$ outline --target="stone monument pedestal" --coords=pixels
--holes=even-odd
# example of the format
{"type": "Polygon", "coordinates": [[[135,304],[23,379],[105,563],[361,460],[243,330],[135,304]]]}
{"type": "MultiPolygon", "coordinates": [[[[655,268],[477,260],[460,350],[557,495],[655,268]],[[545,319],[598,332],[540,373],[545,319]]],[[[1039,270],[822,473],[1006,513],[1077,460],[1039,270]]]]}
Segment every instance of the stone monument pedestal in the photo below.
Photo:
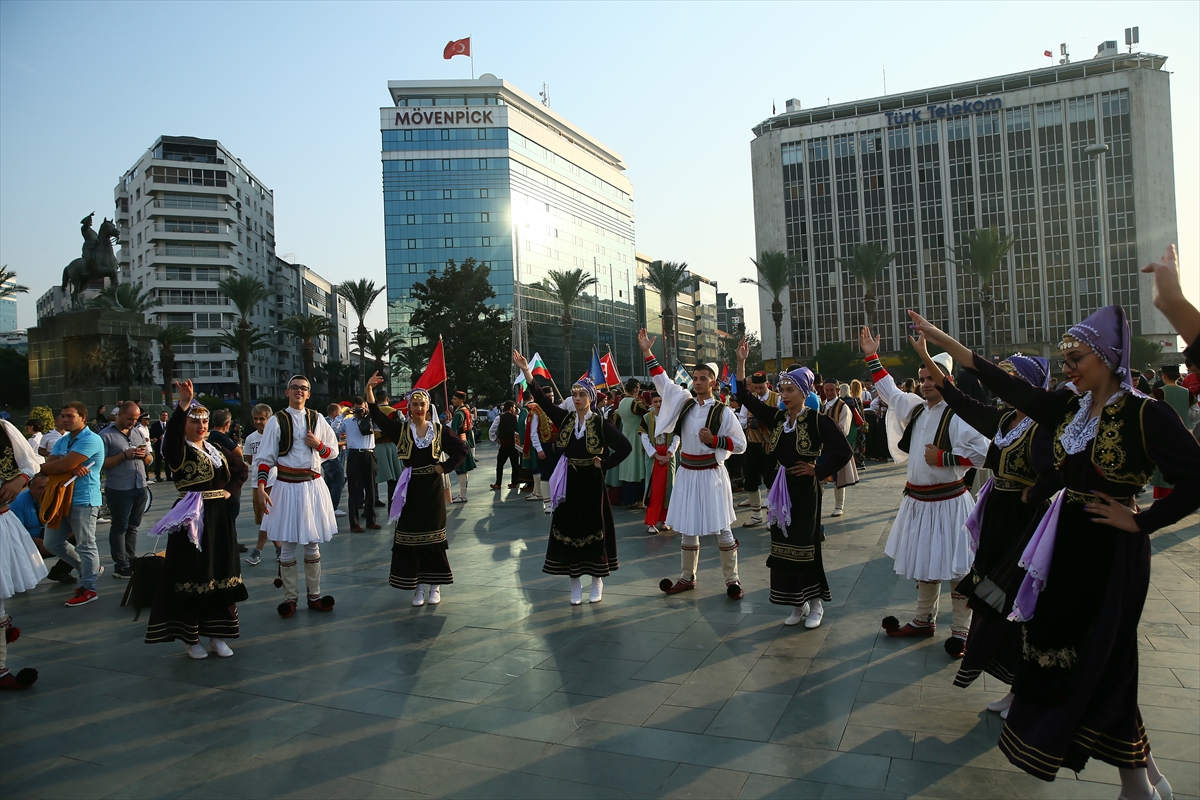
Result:
{"type": "Polygon", "coordinates": [[[30,393],[31,406],[47,406],[56,411],[67,401],[78,400],[84,402],[92,415],[96,406],[103,404],[112,407],[117,401],[136,400],[148,411],[163,404],[162,389],[154,383],[151,345],[158,328],[138,313],[114,309],[84,309],[61,313],[39,320],[39,326],[28,329],[30,393]]]}

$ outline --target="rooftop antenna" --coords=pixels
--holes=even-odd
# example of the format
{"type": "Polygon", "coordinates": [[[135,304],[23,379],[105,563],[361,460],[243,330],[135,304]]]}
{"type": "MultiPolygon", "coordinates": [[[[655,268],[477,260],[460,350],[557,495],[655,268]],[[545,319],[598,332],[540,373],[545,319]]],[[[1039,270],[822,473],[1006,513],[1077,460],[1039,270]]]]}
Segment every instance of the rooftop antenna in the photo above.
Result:
{"type": "Polygon", "coordinates": [[[1133,46],[1139,44],[1139,27],[1125,28],[1125,43],[1129,48],[1129,52],[1132,53],[1133,46]]]}
{"type": "Polygon", "coordinates": [[[550,97],[548,84],[544,83],[543,82],[542,89],[539,94],[543,106],[550,108],[550,97]]]}
{"type": "Polygon", "coordinates": [[[1069,50],[1067,43],[1060,43],[1060,53],[1062,57],[1059,61],[1060,65],[1065,65],[1070,63],[1069,50]]]}
{"type": "Polygon", "coordinates": [[[883,84],[883,95],[885,96],[887,95],[886,82],[886,66],[885,62],[882,66],[883,84]]]}

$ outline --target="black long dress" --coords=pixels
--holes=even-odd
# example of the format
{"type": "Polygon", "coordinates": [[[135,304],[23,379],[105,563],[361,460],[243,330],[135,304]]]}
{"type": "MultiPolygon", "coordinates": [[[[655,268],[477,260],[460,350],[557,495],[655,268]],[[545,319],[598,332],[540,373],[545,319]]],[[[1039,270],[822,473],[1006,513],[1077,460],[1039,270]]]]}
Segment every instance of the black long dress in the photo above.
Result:
{"type": "Polygon", "coordinates": [[[553,513],[543,572],[556,575],[606,577],[619,566],[613,517],[605,485],[605,472],[616,468],[632,451],[631,445],[618,428],[594,412],[584,421],[584,436],[575,437],[576,413],[559,407],[532,381],[529,387],[535,400],[560,430],[556,446],[561,458],[567,460],[566,496],[553,513]],[[598,456],[602,466],[597,470],[592,460],[598,456]]]}
{"type": "Polygon", "coordinates": [[[242,579],[236,529],[230,501],[220,495],[220,490],[235,492],[247,479],[248,467],[240,457],[219,448],[222,464],[216,466],[207,453],[188,443],[184,437],[187,412],[177,406],[168,422],[163,441],[163,451],[179,491],[213,493],[203,500],[204,526],[199,549],[189,540],[185,531],[168,534],[164,564],[151,608],[145,643],[158,643],[180,640],[190,645],[198,643],[201,636],[233,639],[241,635],[236,603],[247,599],[248,594],[242,579]]]}
{"type": "Polygon", "coordinates": [[[1061,475],[1053,468],[1052,432],[1031,419],[1017,421],[1017,412],[979,401],[947,380],[940,393],[950,408],[965,422],[990,440],[1013,435],[1012,440],[1000,445],[990,442],[984,466],[993,471],[992,489],[977,512],[982,515],[978,546],[971,570],[955,588],[967,596],[973,613],[964,656],[953,684],[966,689],[983,671],[1010,685],[1014,681],[1021,654],[1021,625],[1006,620],[1025,573],[1018,565],[1021,554],[1048,507],[1048,498],[1062,486],[1061,475]],[[1003,598],[988,596],[993,593],[1003,593],[1003,598]],[[1022,498],[1028,487],[1028,503],[1022,498]],[[999,609],[988,602],[1001,602],[999,609]]]}
{"type": "Polygon", "coordinates": [[[972,367],[986,387],[1042,425],[1055,430],[1054,458],[1065,485],[1050,572],[1032,619],[1023,624],[1022,658],[1013,687],[1014,697],[999,746],[1012,763],[1042,780],[1053,780],[1060,766],[1079,772],[1091,756],[1120,768],[1145,768],[1149,745],[1137,703],[1138,679],[1137,628],[1149,585],[1151,548],[1148,534],[1179,520],[1200,506],[1200,447],[1170,405],[1127,393],[1103,409],[1093,438],[1075,437],[1068,427],[1085,400],[1066,388],[1051,392],[1035,388],[976,356],[972,367]],[[1099,490],[1128,505],[1149,479],[1156,464],[1177,490],[1134,516],[1140,532],[1130,533],[1095,521],[1083,508],[1099,490]]]}
{"type": "Polygon", "coordinates": [[[372,420],[389,440],[396,442],[401,467],[412,470],[407,490],[405,504],[396,523],[388,583],[399,589],[414,590],[419,584],[444,585],[453,584],[453,575],[449,564],[444,485],[440,474],[435,471],[435,466],[441,463],[443,471],[450,472],[466,457],[467,447],[459,437],[436,421],[430,420],[428,424],[433,427],[431,441],[423,447],[418,446],[408,419],[394,419],[384,414],[375,403],[369,406],[372,420]],[[447,453],[448,461],[439,462],[441,452],[447,453]]]}
{"type": "Polygon", "coordinates": [[[765,404],[739,381],[738,398],[752,415],[772,432],[766,449],[787,469],[801,462],[818,462],[815,477],[786,474],[786,483],[791,502],[791,522],[785,531],[775,521],[770,525],[771,549],[767,562],[770,573],[770,603],[798,606],[815,599],[830,601],[832,597],[823,567],[820,526],[823,483],[848,463],[853,454],[848,441],[832,418],[806,407],[798,416],[793,431],[785,430],[789,412],[765,404]]]}

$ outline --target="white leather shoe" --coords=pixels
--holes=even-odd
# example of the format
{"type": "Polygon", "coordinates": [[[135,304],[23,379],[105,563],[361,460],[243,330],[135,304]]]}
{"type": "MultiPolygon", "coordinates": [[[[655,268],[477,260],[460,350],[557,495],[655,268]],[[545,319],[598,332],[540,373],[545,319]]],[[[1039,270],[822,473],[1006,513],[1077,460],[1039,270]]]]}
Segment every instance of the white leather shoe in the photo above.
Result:
{"type": "Polygon", "coordinates": [[[822,621],[824,612],[822,601],[818,599],[812,602],[810,613],[809,613],[805,622],[805,627],[808,629],[819,627],[822,621]]]}
{"type": "Polygon", "coordinates": [[[602,601],[603,587],[603,580],[598,577],[593,577],[589,599],[589,603],[598,603],[602,601]]]}
{"type": "Polygon", "coordinates": [[[582,590],[580,578],[572,578],[571,583],[570,604],[573,606],[578,606],[582,604],[582,590]]]}
{"type": "Polygon", "coordinates": [[[991,702],[986,705],[986,709],[991,712],[1005,712],[1010,708],[1014,699],[1013,693],[1009,692],[1001,699],[991,702]]]}
{"type": "Polygon", "coordinates": [[[440,585],[432,585],[427,602],[428,605],[437,605],[441,602],[440,591],[440,585]]]}
{"type": "Polygon", "coordinates": [[[426,602],[425,591],[425,584],[419,584],[414,594],[411,606],[418,607],[424,606],[426,602]]]}
{"type": "Polygon", "coordinates": [[[843,509],[839,508],[835,508],[831,515],[833,517],[841,517],[844,513],[843,509]]]}
{"type": "Polygon", "coordinates": [[[802,606],[794,607],[792,614],[784,621],[784,626],[793,626],[798,624],[806,618],[810,612],[810,603],[806,603],[802,606]]]}
{"type": "Polygon", "coordinates": [[[1169,783],[1164,775],[1160,775],[1159,781],[1152,786],[1154,788],[1161,800],[1173,800],[1173,791],[1169,783]]]}
{"type": "Polygon", "coordinates": [[[208,652],[203,646],[198,643],[185,647],[185,652],[188,657],[198,660],[204,659],[208,657],[208,652]]]}
{"type": "Polygon", "coordinates": [[[232,650],[222,638],[210,638],[210,642],[216,655],[223,658],[231,657],[234,654],[232,650]]]}

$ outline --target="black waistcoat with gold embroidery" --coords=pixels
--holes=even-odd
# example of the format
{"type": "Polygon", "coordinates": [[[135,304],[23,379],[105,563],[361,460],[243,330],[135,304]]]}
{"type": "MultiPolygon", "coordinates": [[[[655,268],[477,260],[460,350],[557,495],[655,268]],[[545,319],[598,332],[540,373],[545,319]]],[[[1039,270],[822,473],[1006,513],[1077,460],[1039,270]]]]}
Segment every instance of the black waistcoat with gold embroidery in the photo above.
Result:
{"type": "MultiPolygon", "coordinates": [[[[1038,426],[1033,422],[1017,439],[1004,447],[1000,447],[993,441],[989,446],[985,463],[985,467],[993,470],[998,488],[1018,488],[1014,486],[1004,487],[1000,482],[1017,483],[1022,487],[1034,485],[1039,477],[1032,460],[1032,445],[1038,426]]],[[[1017,413],[1014,409],[1001,417],[999,431],[1005,430],[1017,413]]]]}
{"type": "Polygon", "coordinates": [[[786,411],[780,411],[776,418],[776,424],[771,432],[768,447],[770,452],[775,453],[781,463],[788,467],[800,461],[811,461],[820,456],[823,450],[823,442],[820,432],[819,419],[820,413],[806,407],[798,418],[793,434],[795,446],[794,453],[779,449],[780,440],[784,435],[784,428],[788,415],[786,411]]]}
{"type": "Polygon", "coordinates": [[[218,469],[207,454],[185,442],[183,447],[184,457],[180,465],[172,467],[173,477],[176,488],[180,491],[203,491],[223,488],[230,479],[230,470],[223,452],[221,456],[222,464],[218,469]]]}
{"type": "MultiPolygon", "coordinates": [[[[398,458],[403,461],[407,461],[413,457],[414,449],[414,440],[410,423],[406,422],[402,426],[398,441],[396,442],[398,458]]],[[[431,420],[427,424],[434,425],[433,437],[430,446],[430,457],[434,463],[438,462],[442,453],[441,446],[443,429],[439,422],[431,420]]]]}
{"type": "MultiPolygon", "coordinates": [[[[1133,489],[1128,494],[1136,494],[1153,477],[1154,465],[1145,447],[1144,408],[1152,399],[1125,394],[1116,402],[1105,407],[1100,415],[1096,435],[1091,445],[1091,462],[1103,480],[1133,489]]],[[[1055,467],[1062,471],[1068,456],[1060,441],[1067,427],[1078,411],[1082,397],[1076,397],[1069,402],[1064,419],[1057,428],[1054,444],[1055,467]]]]}
{"type": "MultiPolygon", "coordinates": [[[[603,434],[604,419],[598,414],[594,413],[585,420],[585,433],[582,441],[588,455],[595,457],[602,457],[605,453],[605,444],[603,434]]],[[[557,444],[560,451],[566,453],[568,447],[574,439],[574,432],[577,416],[576,412],[570,411],[560,427],[557,444]]]]}
{"type": "Polygon", "coordinates": [[[0,425],[0,483],[9,481],[22,474],[16,461],[13,446],[6,427],[0,425]]]}

